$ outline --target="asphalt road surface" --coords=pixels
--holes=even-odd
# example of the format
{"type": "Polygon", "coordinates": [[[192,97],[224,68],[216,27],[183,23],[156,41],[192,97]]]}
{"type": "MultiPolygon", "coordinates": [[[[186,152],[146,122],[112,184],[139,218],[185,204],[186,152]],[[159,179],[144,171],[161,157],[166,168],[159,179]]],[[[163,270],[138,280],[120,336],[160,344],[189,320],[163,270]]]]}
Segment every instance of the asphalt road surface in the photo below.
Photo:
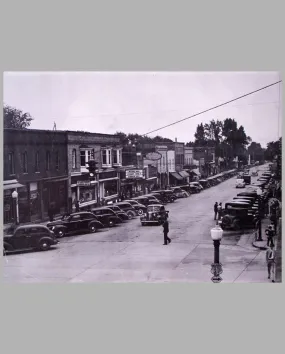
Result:
{"type": "MultiPolygon", "coordinates": [[[[113,228],[101,230],[94,234],[87,234],[66,237],[60,240],[60,244],[55,248],[45,252],[27,252],[6,256],[4,260],[4,280],[9,282],[134,282],[179,281],[209,281],[210,277],[209,269],[213,256],[213,248],[209,230],[215,225],[213,208],[215,201],[225,203],[232,199],[242,189],[235,189],[235,177],[187,198],[182,198],[165,206],[169,213],[169,221],[171,244],[163,247],[163,234],[161,226],[141,226],[139,217],[113,228]]],[[[232,282],[239,278],[247,266],[255,260],[257,256],[256,250],[237,247],[241,234],[230,231],[225,231],[221,247],[221,261],[225,263],[225,268],[224,272],[226,281],[232,282]]],[[[258,177],[251,177],[254,182],[258,177]]]]}

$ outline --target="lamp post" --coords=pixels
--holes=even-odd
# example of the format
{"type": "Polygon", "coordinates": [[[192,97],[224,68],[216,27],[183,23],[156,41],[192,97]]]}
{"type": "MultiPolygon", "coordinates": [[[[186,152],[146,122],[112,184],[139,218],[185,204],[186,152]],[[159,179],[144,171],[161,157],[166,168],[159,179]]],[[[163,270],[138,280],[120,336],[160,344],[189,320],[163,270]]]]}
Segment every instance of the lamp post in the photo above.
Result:
{"type": "Polygon", "coordinates": [[[16,226],[17,225],[19,224],[19,215],[18,198],[18,193],[15,189],[12,194],[13,202],[14,212],[16,226]]]}
{"type": "Polygon", "coordinates": [[[213,275],[212,279],[211,277],[212,282],[216,283],[220,283],[223,279],[219,275],[223,273],[222,265],[220,262],[219,258],[219,254],[220,242],[222,238],[223,234],[223,230],[222,229],[217,222],[216,226],[215,227],[211,229],[211,237],[213,241],[214,247],[214,263],[212,263],[211,268],[211,272],[213,275]]]}
{"type": "Polygon", "coordinates": [[[258,200],[258,216],[259,220],[258,225],[258,231],[259,229],[258,237],[257,241],[263,241],[262,236],[262,224],[261,207],[261,199],[262,191],[259,187],[256,191],[257,192],[258,200]]]}

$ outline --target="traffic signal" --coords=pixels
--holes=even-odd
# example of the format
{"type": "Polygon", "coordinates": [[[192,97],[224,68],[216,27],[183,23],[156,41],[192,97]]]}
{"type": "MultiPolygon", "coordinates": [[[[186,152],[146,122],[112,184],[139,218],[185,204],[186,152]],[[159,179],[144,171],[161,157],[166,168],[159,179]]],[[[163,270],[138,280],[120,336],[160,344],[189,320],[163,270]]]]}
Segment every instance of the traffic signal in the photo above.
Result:
{"type": "Polygon", "coordinates": [[[97,168],[97,162],[94,160],[89,160],[88,162],[88,166],[90,167],[86,168],[89,170],[89,177],[92,181],[93,180],[95,179],[95,175],[97,168]]]}

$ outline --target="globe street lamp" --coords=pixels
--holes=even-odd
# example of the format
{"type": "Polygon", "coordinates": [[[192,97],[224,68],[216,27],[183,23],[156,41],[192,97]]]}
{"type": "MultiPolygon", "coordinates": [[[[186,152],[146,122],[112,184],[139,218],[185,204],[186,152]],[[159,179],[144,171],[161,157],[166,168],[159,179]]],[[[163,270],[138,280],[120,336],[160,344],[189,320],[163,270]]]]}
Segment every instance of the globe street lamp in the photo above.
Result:
{"type": "Polygon", "coordinates": [[[14,210],[15,222],[17,226],[19,223],[19,217],[18,200],[18,193],[15,189],[12,193],[13,203],[14,210]]]}
{"type": "Polygon", "coordinates": [[[217,222],[216,226],[215,227],[211,229],[211,237],[213,241],[214,247],[214,263],[212,263],[211,268],[211,272],[213,275],[212,279],[211,277],[212,282],[216,283],[220,283],[223,279],[219,275],[223,273],[222,265],[220,262],[219,258],[219,254],[220,242],[222,238],[223,234],[223,230],[222,229],[217,222]]]}

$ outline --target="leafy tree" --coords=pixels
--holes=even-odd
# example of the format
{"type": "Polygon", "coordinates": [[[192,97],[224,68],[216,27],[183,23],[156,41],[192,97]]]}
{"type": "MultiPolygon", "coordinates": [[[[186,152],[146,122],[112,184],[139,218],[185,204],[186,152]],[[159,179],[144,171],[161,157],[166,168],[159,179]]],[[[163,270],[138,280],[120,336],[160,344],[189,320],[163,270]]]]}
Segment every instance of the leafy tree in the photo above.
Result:
{"type": "Polygon", "coordinates": [[[26,129],[30,126],[33,119],[29,113],[23,113],[23,111],[7,105],[4,105],[3,111],[4,121],[4,128],[25,129],[26,129]]]}
{"type": "Polygon", "coordinates": [[[195,145],[198,146],[206,146],[207,142],[206,140],[206,136],[203,124],[202,123],[198,125],[196,131],[194,135],[195,139],[195,145]]]}
{"type": "Polygon", "coordinates": [[[265,151],[266,150],[262,148],[260,144],[255,142],[251,142],[251,143],[248,147],[248,152],[251,157],[251,160],[258,161],[264,161],[265,151]]]}
{"type": "Polygon", "coordinates": [[[265,151],[265,159],[271,161],[273,161],[275,157],[281,154],[281,150],[282,138],[281,138],[278,140],[273,142],[269,142],[265,151]]]}

